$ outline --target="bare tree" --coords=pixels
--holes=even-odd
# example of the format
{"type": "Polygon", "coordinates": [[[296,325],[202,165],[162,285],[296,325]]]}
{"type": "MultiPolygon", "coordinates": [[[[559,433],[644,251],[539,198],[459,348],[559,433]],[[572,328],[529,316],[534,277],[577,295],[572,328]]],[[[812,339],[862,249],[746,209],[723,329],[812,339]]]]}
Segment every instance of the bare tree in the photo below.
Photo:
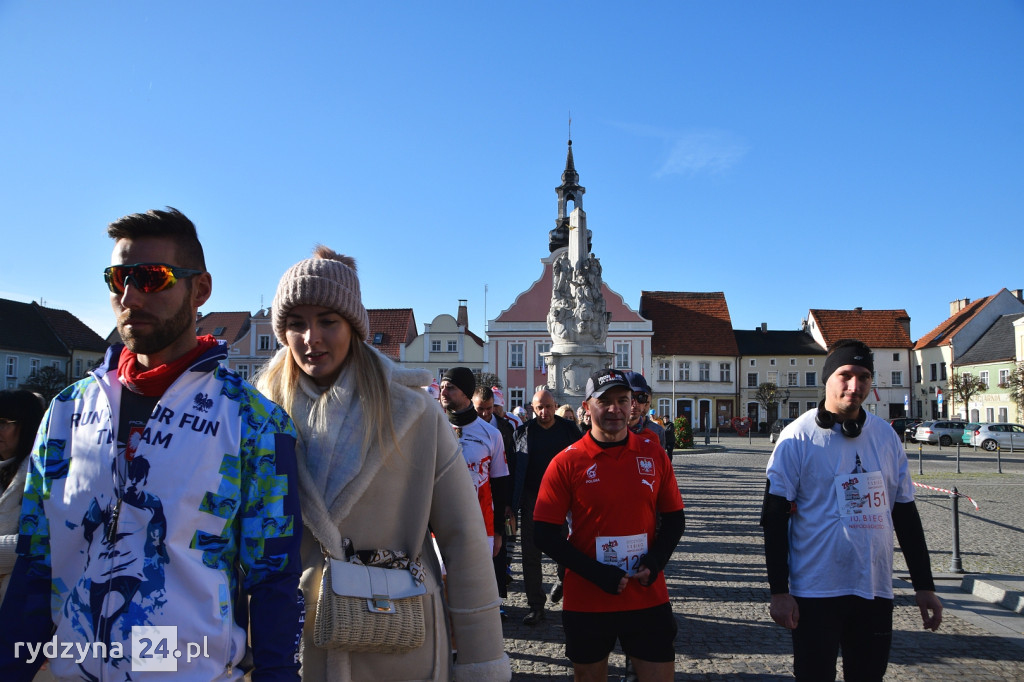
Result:
{"type": "Polygon", "coordinates": [[[970,420],[969,405],[971,398],[980,393],[985,392],[988,388],[987,384],[980,378],[966,372],[954,372],[951,377],[949,384],[949,391],[950,395],[955,401],[962,402],[964,406],[964,416],[965,420],[970,420]]]}
{"type": "Polygon", "coordinates": [[[772,406],[777,406],[780,401],[780,392],[778,387],[775,383],[769,382],[759,384],[753,398],[764,408],[766,415],[770,414],[772,406]]]}
{"type": "Polygon", "coordinates": [[[64,372],[54,367],[47,366],[33,371],[20,387],[25,390],[36,392],[43,396],[47,403],[69,384],[64,372]]]}
{"type": "Polygon", "coordinates": [[[1016,406],[1017,410],[1017,418],[1018,422],[1024,419],[1024,362],[1021,362],[1011,371],[1006,383],[1010,390],[1009,394],[1016,406]]]}

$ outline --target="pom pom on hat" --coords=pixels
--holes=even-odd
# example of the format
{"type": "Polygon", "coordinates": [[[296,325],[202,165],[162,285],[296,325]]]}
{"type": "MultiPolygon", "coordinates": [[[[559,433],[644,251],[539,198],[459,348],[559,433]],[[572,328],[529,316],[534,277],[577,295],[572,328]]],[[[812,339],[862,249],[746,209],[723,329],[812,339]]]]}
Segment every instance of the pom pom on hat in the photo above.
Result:
{"type": "Polygon", "coordinates": [[[354,259],[336,252],[321,244],[314,249],[313,257],[299,262],[287,270],[280,280],[272,306],[272,317],[275,333],[279,341],[286,345],[285,329],[287,312],[300,305],[322,306],[337,311],[351,324],[357,338],[367,340],[369,332],[369,322],[367,313],[361,301],[360,287],[354,259]]]}

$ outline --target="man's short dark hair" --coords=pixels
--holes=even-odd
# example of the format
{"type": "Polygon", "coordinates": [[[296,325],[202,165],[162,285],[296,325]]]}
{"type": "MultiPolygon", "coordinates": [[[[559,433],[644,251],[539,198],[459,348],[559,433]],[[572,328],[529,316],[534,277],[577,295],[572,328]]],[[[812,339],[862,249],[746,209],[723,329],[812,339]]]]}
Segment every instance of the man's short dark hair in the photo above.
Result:
{"type": "Polygon", "coordinates": [[[109,224],[107,231],[109,237],[115,240],[154,237],[170,239],[175,245],[178,262],[169,265],[206,271],[206,267],[203,249],[197,235],[195,225],[182,213],[169,205],[165,210],[155,210],[127,215],[109,224]]]}
{"type": "Polygon", "coordinates": [[[482,401],[494,400],[494,395],[492,390],[490,387],[481,385],[476,388],[473,394],[472,398],[478,398],[482,401]]]}

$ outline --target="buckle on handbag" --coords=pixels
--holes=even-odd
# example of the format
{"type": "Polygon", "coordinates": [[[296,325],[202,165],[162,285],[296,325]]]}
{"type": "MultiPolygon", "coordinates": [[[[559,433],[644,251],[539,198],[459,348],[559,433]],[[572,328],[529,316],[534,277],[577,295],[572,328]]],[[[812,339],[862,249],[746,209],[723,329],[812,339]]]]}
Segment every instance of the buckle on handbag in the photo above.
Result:
{"type": "Polygon", "coordinates": [[[393,601],[386,595],[376,594],[366,601],[371,612],[384,613],[395,613],[395,609],[393,601]]]}

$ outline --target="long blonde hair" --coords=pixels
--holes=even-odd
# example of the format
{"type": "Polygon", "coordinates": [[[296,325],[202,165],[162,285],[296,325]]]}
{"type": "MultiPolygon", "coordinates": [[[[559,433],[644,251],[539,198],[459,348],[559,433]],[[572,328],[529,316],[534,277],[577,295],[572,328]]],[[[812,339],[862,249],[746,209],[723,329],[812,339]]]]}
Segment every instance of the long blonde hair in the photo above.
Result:
{"type": "MultiPolygon", "coordinates": [[[[375,444],[383,451],[387,433],[397,452],[399,448],[394,428],[389,382],[382,363],[376,352],[369,348],[364,342],[353,335],[348,357],[345,362],[350,363],[355,373],[355,392],[360,402],[364,420],[362,446],[365,453],[375,444]]],[[[290,415],[294,414],[295,404],[300,392],[298,385],[303,372],[293,358],[289,347],[283,346],[257,374],[254,385],[266,396],[283,407],[290,415]]],[[[309,426],[317,433],[325,433],[327,426],[327,405],[333,393],[333,388],[321,394],[312,406],[309,426]]]]}

